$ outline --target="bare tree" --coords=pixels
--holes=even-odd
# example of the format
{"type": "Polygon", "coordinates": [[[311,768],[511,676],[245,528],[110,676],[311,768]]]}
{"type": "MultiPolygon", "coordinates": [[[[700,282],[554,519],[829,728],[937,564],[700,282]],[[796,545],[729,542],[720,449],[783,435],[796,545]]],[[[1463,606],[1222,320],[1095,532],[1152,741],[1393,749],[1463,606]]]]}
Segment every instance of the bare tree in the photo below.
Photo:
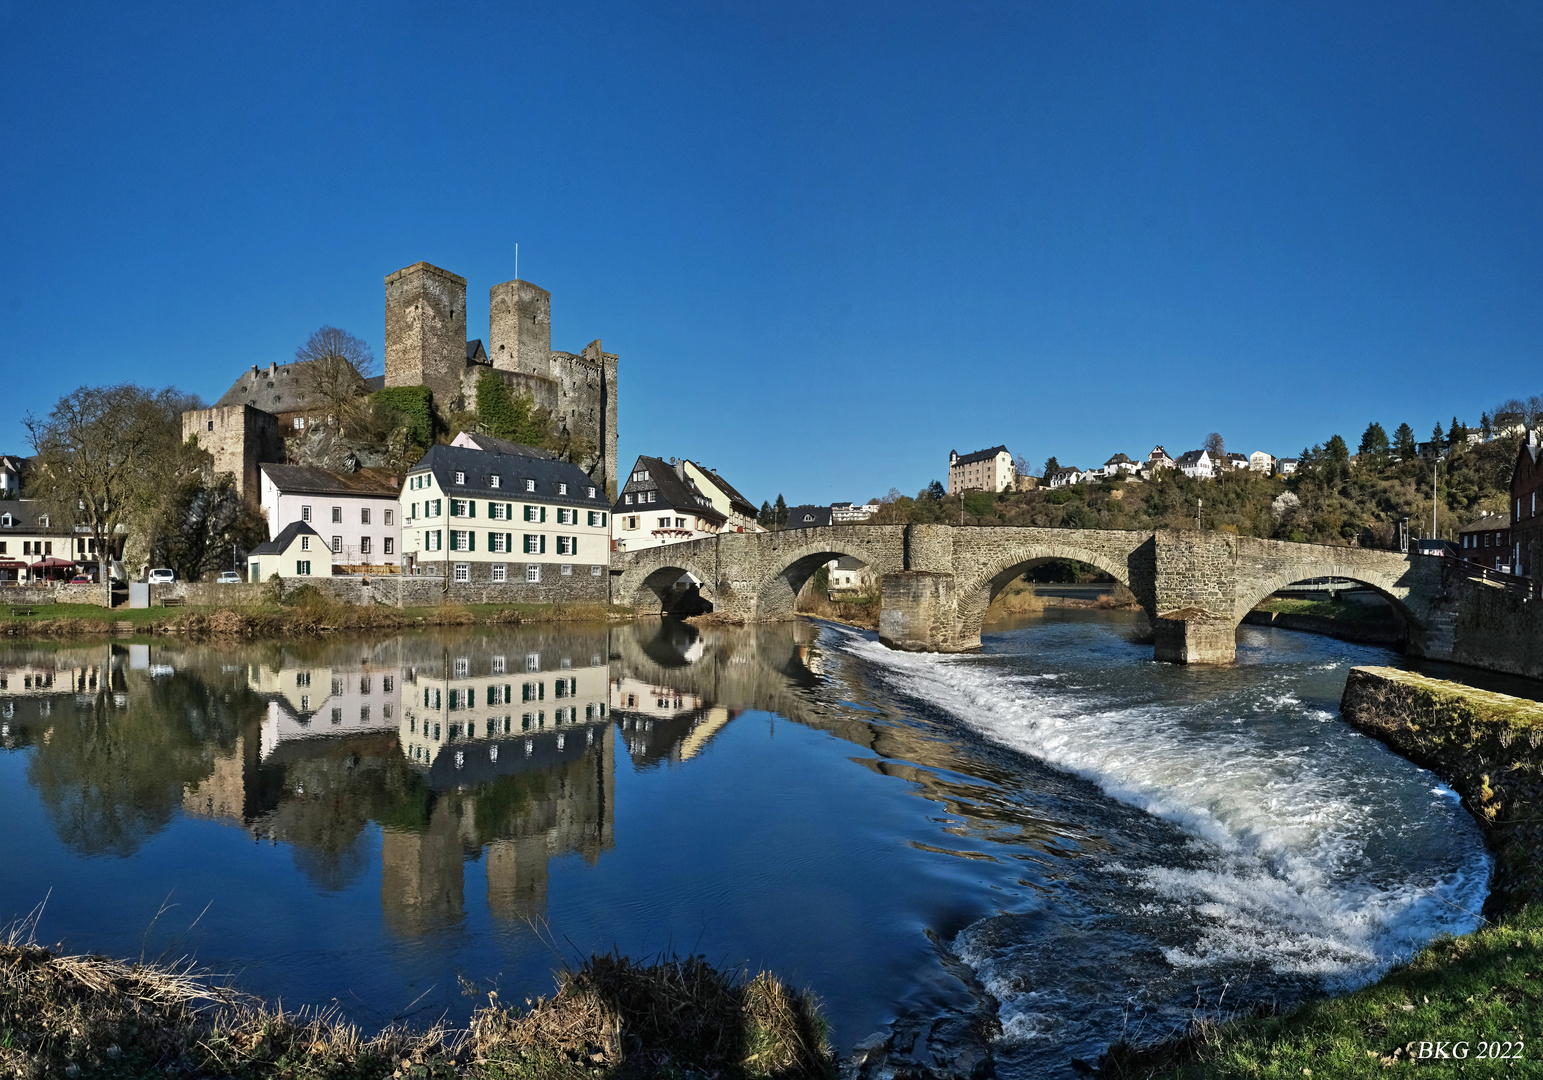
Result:
{"type": "Polygon", "coordinates": [[[1222,435],[1216,431],[1207,435],[1204,444],[1204,449],[1212,459],[1225,459],[1225,444],[1222,435]]]}
{"type": "Polygon", "coordinates": [[[116,543],[125,538],[130,522],[163,497],[181,461],[180,414],[203,406],[197,398],[172,389],[154,391],[129,384],[98,388],[82,387],[60,399],[48,416],[41,419],[30,414],[23,420],[37,455],[29,493],[47,509],[52,523],[74,533],[79,529],[94,542],[102,585],[109,587],[109,566],[116,543]]]}
{"type": "Polygon", "coordinates": [[[318,402],[335,417],[364,392],[364,380],[378,374],[376,359],[368,344],[361,339],[337,327],[323,326],[311,334],[307,341],[296,350],[295,362],[302,365],[300,380],[307,397],[318,402]]]}
{"type": "Polygon", "coordinates": [[[1014,458],[1014,464],[1015,474],[1019,477],[1027,477],[1032,475],[1032,467],[1025,455],[1019,454],[1014,458]]]}

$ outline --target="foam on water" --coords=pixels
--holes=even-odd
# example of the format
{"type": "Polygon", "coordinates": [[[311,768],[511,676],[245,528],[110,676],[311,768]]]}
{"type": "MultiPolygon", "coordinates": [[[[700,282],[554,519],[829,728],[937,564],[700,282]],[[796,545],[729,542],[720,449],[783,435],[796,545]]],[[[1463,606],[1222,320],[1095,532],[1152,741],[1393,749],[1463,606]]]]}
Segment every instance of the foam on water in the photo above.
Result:
{"type": "MultiPolygon", "coordinates": [[[[1266,970],[1335,992],[1363,984],[1438,934],[1471,932],[1488,888],[1489,857],[1447,789],[1427,773],[1329,721],[1337,714],[1303,703],[1292,673],[1260,668],[1252,686],[1233,686],[1206,702],[1154,703],[1145,695],[1098,686],[1092,672],[1031,676],[1015,673],[1001,655],[952,657],[893,652],[868,639],[842,633],[842,647],[877,667],[898,690],[943,710],[984,737],[1093,782],[1109,796],[1181,827],[1193,847],[1172,865],[1110,865],[1140,899],[1139,914],[1186,928],[1185,940],[1159,950],[1171,972],[1266,970]]],[[[976,926],[959,933],[953,947],[1001,1002],[1007,1039],[1034,1038],[1052,1027],[1045,987],[1025,989],[1023,971],[1007,960],[1001,942],[976,926]]]]}

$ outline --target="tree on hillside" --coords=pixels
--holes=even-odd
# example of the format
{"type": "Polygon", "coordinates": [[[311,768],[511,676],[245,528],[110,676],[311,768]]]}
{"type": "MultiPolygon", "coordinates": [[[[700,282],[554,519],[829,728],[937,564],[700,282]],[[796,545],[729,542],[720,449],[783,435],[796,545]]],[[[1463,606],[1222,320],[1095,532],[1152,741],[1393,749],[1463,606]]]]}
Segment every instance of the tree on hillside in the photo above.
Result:
{"type": "Polygon", "coordinates": [[[1446,436],[1441,425],[1438,420],[1434,427],[1430,445],[1432,455],[1439,456],[1441,450],[1446,443],[1446,436]]]}
{"type": "Polygon", "coordinates": [[[1060,467],[1057,458],[1053,455],[1046,460],[1042,476],[1045,481],[1049,482],[1060,467]]]}
{"type": "Polygon", "coordinates": [[[1027,477],[1032,475],[1032,467],[1025,455],[1019,454],[1014,458],[1014,467],[1016,476],[1021,477],[1027,477]]]}
{"type": "Polygon", "coordinates": [[[1408,423],[1404,422],[1395,430],[1392,449],[1394,454],[1404,461],[1411,461],[1417,455],[1417,446],[1412,428],[1408,423]]]}
{"type": "Polygon", "coordinates": [[[1224,440],[1221,434],[1217,432],[1212,432],[1206,436],[1203,448],[1213,460],[1224,459],[1226,453],[1224,440]]]}
{"type": "Polygon", "coordinates": [[[317,402],[333,416],[341,417],[345,408],[364,392],[364,380],[378,374],[376,359],[368,344],[361,339],[339,328],[325,325],[315,331],[295,352],[295,363],[304,365],[300,371],[300,385],[311,400],[317,402]]]}
{"type": "Polygon", "coordinates": [[[929,498],[937,502],[941,502],[946,495],[946,491],[944,485],[939,481],[934,479],[925,490],[924,494],[929,498]]]}
{"type": "Polygon", "coordinates": [[[180,413],[203,406],[198,398],[170,388],[156,391],[128,384],[106,387],[81,387],[61,398],[45,418],[29,415],[23,420],[37,456],[29,485],[31,495],[40,501],[55,528],[89,537],[97,553],[101,583],[108,585],[111,553],[137,516],[158,505],[178,479],[176,472],[182,462],[180,413]]]}
{"type": "Polygon", "coordinates": [[[1493,437],[1494,433],[1494,429],[1490,414],[1487,412],[1481,413],[1480,433],[1483,440],[1487,441],[1493,437]]]}
{"type": "Polygon", "coordinates": [[[773,523],[777,528],[781,528],[785,526],[788,516],[788,508],[783,495],[779,492],[773,507],[773,523]]]}
{"type": "Polygon", "coordinates": [[[1389,456],[1390,446],[1385,430],[1380,423],[1372,421],[1363,434],[1358,451],[1362,465],[1380,466],[1386,462],[1389,456]]]}
{"type": "Polygon", "coordinates": [[[771,528],[775,523],[773,510],[769,501],[763,500],[762,506],[757,516],[757,523],[764,528],[771,528]]]}
{"type": "Polygon", "coordinates": [[[1447,446],[1454,448],[1458,447],[1466,443],[1467,428],[1454,416],[1447,437],[1447,446]]]}

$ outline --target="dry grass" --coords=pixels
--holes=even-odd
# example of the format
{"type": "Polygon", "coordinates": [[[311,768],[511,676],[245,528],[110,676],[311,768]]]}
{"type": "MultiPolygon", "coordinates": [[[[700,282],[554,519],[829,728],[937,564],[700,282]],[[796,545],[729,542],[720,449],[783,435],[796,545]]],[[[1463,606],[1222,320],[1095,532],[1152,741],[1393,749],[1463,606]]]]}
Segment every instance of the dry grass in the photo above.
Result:
{"type": "Polygon", "coordinates": [[[154,1074],[307,1080],[383,1080],[388,1077],[468,1077],[477,1080],[717,1076],[723,1078],[801,1080],[833,1076],[832,1058],[814,1000],[764,973],[750,979],[714,968],[699,957],[663,957],[644,965],[616,955],[598,956],[559,976],[556,995],[508,1010],[494,996],[474,1014],[468,1031],[440,1026],[414,1031],[396,1027],[368,1036],[330,1011],[289,1012],[265,1006],[184,965],[172,967],[59,954],[14,937],[0,944],[0,1077],[122,1080],[154,1074]]]}

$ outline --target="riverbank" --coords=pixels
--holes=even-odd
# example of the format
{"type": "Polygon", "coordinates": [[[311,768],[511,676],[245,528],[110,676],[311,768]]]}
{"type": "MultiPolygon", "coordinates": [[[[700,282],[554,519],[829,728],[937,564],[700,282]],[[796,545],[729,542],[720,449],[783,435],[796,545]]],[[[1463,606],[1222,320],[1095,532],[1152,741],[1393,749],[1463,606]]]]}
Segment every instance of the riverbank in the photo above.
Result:
{"type": "Polygon", "coordinates": [[[470,625],[508,625],[631,620],[636,614],[633,608],[592,603],[479,605],[459,604],[398,608],[378,605],[368,607],[339,602],[322,594],[299,591],[281,603],[243,606],[122,609],[111,611],[85,604],[60,604],[31,608],[32,614],[12,615],[8,609],[0,609],[0,638],[65,638],[98,635],[168,635],[246,639],[319,636],[339,632],[393,631],[426,627],[470,625]]]}
{"type": "Polygon", "coordinates": [[[0,942],[0,1073],[21,1078],[132,1078],[150,1075],[213,1075],[245,1080],[261,1078],[468,1078],[472,1080],[566,1080],[674,1076],[822,1080],[832,1075],[832,1057],[815,999],[769,975],[719,970],[697,957],[671,957],[640,965],[618,956],[593,956],[577,968],[559,973],[554,997],[507,1008],[490,992],[465,1030],[439,1026],[421,1032],[395,1026],[371,1035],[343,1022],[333,1013],[284,1012],[189,971],[88,956],[63,956],[26,942],[0,942]]]}
{"type": "Polygon", "coordinates": [[[1243,623],[1322,635],[1353,642],[1401,648],[1406,642],[1408,634],[1389,608],[1342,602],[1287,599],[1271,599],[1261,604],[1242,619],[1243,623]]]}
{"type": "Polygon", "coordinates": [[[1543,705],[1390,668],[1353,669],[1341,704],[1346,722],[1442,777],[1460,796],[1484,832],[1496,856],[1493,886],[1483,911],[1485,925],[1474,934],[1435,941],[1373,985],[1339,997],[1308,1003],[1281,1015],[1240,1018],[1225,1024],[1197,1022],[1185,1038],[1145,1048],[1116,1044],[1099,1063],[1098,1075],[1124,1080],[1323,1076],[1336,1078],[1385,1076],[1387,1068],[1419,1065],[1440,1070],[1435,1075],[1527,1076],[1543,1072],[1537,1063],[1543,1036],[1543,752],[1543,705]]]}

